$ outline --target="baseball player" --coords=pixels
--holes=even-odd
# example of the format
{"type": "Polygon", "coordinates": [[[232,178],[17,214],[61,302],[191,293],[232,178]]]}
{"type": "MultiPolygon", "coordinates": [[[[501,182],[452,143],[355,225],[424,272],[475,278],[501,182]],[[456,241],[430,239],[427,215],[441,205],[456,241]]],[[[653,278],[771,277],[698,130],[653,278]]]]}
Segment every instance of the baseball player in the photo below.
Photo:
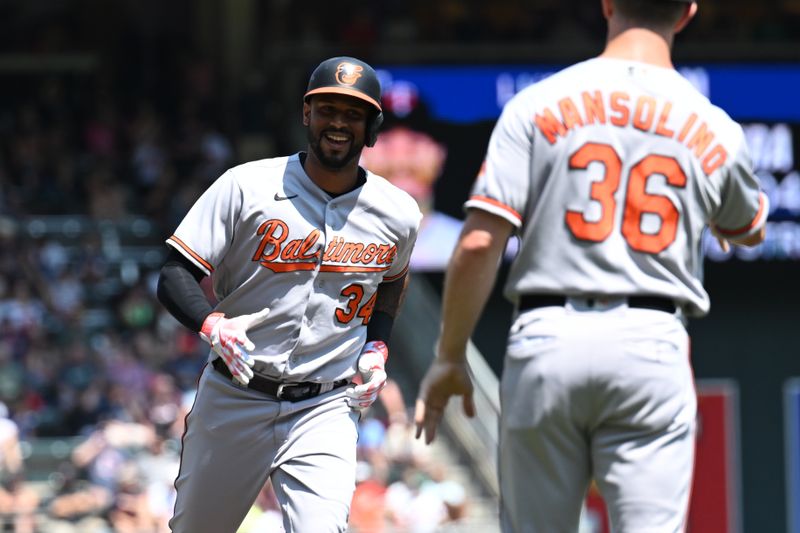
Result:
{"type": "Polygon", "coordinates": [[[407,269],[422,213],[409,195],[358,165],[361,149],[375,142],[381,121],[380,84],[372,67],[356,58],[336,57],[322,62],[312,73],[303,102],[303,122],[308,132],[307,152],[246,163],[228,170],[199,198],[167,242],[172,251],[161,273],[157,295],[168,311],[210,344],[209,361],[200,377],[196,400],[187,418],[171,531],[182,533],[234,533],[269,476],[278,499],[286,532],[345,532],[355,480],[358,411],[372,404],[386,380],[385,363],[390,330],[405,289],[407,269]],[[212,310],[198,283],[205,276],[210,276],[218,303],[212,310]]]}
{"type": "Polygon", "coordinates": [[[442,325],[437,354],[422,383],[416,411],[417,436],[431,442],[450,395],[461,395],[466,415],[473,415],[472,386],[465,361],[466,345],[493,284],[502,249],[513,230],[521,237],[520,251],[510,270],[504,293],[517,306],[508,339],[500,388],[499,480],[501,491],[501,525],[504,532],[577,532],[582,501],[592,478],[596,481],[609,508],[612,529],[617,532],[676,532],[684,529],[693,467],[696,403],[684,316],[704,316],[710,300],[702,285],[701,236],[707,225],[726,243],[754,246],[764,239],[767,205],[750,165],[741,128],[691,86],[672,68],[672,38],[696,15],[696,2],[673,0],[601,0],[608,27],[608,45],[599,57],[578,63],[522,91],[507,103],[492,133],[484,164],[465,207],[469,213],[445,281],[442,325]]]}

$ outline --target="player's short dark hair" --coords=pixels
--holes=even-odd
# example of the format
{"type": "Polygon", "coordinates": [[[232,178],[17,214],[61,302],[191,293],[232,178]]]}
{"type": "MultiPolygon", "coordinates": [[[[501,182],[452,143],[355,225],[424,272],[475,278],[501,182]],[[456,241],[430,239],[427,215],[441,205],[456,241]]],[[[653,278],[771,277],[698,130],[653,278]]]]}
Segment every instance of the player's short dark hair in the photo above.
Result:
{"type": "Polygon", "coordinates": [[[683,1],[671,0],[614,0],[614,5],[621,15],[628,19],[633,23],[649,28],[658,29],[668,29],[673,26],[679,21],[685,10],[688,3],[683,1]]]}

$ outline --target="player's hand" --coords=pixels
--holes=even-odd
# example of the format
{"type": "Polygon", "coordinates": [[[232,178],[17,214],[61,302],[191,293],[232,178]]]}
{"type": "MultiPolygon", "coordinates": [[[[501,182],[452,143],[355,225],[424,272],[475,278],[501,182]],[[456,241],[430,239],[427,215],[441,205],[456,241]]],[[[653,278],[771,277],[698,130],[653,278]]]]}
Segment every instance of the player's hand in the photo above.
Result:
{"type": "Polygon", "coordinates": [[[347,401],[349,406],[357,410],[362,410],[372,405],[387,382],[387,374],[385,370],[385,362],[388,357],[388,349],[385,343],[381,341],[370,341],[365,344],[358,361],[358,369],[362,383],[346,390],[347,401]]]}
{"type": "Polygon", "coordinates": [[[254,343],[247,337],[247,331],[263,322],[269,313],[270,309],[266,308],[259,312],[226,319],[223,313],[211,313],[205,320],[201,329],[200,335],[223,360],[235,379],[246,386],[254,375],[252,369],[254,362],[248,352],[252,351],[255,347],[254,343]]]}
{"type": "Polygon", "coordinates": [[[427,372],[421,384],[419,396],[416,402],[415,413],[416,436],[417,440],[424,432],[426,444],[430,444],[435,438],[437,428],[441,420],[446,406],[451,396],[458,395],[462,396],[462,404],[464,412],[469,418],[475,416],[475,409],[473,399],[473,386],[466,361],[462,362],[450,362],[436,358],[427,372]]]}

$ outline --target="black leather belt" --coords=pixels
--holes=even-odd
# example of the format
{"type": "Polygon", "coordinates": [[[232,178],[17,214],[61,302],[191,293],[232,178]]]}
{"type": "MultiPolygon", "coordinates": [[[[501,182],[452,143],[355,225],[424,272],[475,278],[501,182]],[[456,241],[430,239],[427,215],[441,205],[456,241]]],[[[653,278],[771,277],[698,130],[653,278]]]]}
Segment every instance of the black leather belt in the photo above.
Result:
{"type": "MultiPolygon", "coordinates": [[[[675,302],[671,299],[659,296],[642,295],[624,297],[629,307],[650,309],[662,311],[674,314],[677,308],[675,302]]],[[[520,297],[519,310],[523,311],[541,307],[564,306],[567,301],[567,296],[563,295],[549,294],[527,294],[520,297]]],[[[620,297],[609,296],[607,297],[600,296],[596,297],[581,297],[591,308],[595,302],[599,303],[605,298],[612,300],[620,297]]]]}
{"type": "MultiPolygon", "coordinates": [[[[307,399],[317,396],[323,392],[323,384],[312,382],[304,382],[287,384],[272,380],[257,374],[250,379],[248,384],[248,388],[276,398],[282,400],[293,402],[301,401],[307,399]]],[[[213,368],[228,379],[234,379],[229,369],[221,358],[215,358],[212,363],[213,368]]],[[[333,383],[333,387],[327,390],[332,390],[348,384],[349,380],[343,379],[333,383]]]]}

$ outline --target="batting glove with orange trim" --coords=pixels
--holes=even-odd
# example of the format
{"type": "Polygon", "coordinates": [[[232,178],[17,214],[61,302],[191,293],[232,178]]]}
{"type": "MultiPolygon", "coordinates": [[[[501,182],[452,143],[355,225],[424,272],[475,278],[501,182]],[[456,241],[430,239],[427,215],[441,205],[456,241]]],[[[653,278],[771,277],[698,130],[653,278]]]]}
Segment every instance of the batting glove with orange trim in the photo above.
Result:
{"type": "Polygon", "coordinates": [[[346,389],[347,401],[350,407],[357,410],[363,410],[372,405],[385,385],[388,377],[385,368],[385,363],[388,357],[388,348],[383,341],[369,341],[363,348],[358,361],[358,368],[362,384],[346,389]]]}
{"type": "Polygon", "coordinates": [[[253,376],[253,370],[254,362],[248,352],[254,349],[255,345],[247,336],[247,331],[263,322],[269,313],[270,309],[266,308],[259,312],[226,319],[223,313],[211,313],[205,320],[200,331],[200,335],[223,360],[235,379],[246,386],[253,376]]]}

